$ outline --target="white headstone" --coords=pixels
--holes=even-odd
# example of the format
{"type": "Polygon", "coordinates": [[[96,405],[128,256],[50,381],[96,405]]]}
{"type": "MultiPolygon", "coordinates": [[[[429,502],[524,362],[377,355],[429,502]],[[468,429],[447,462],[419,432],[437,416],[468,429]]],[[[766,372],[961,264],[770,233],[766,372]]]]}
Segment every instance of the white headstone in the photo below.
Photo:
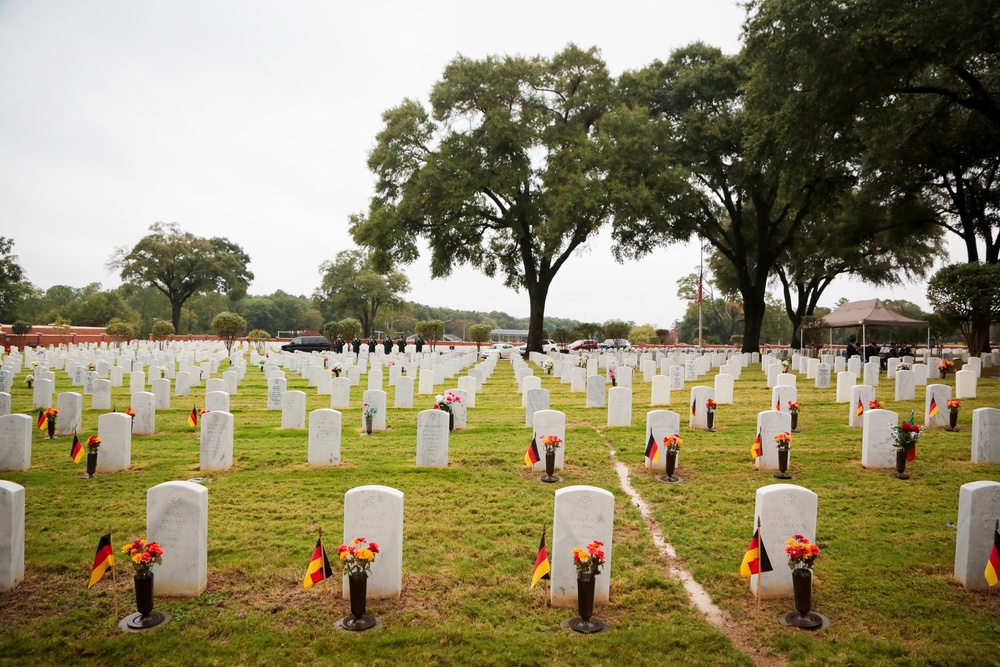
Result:
{"type": "Polygon", "coordinates": [[[912,370],[901,370],[897,369],[895,372],[895,386],[894,401],[910,401],[915,400],[915,395],[916,379],[912,370]]]}
{"type": "Polygon", "coordinates": [[[714,383],[715,393],[715,400],[720,404],[733,404],[734,383],[735,379],[733,375],[721,373],[716,376],[714,383]]]}
{"type": "Polygon", "coordinates": [[[709,399],[714,399],[714,388],[703,386],[695,386],[691,388],[689,407],[689,428],[702,429],[707,429],[707,412],[706,401],[709,399]]]}
{"type": "MultiPolygon", "coordinates": [[[[414,380],[412,376],[400,375],[396,380],[394,396],[394,407],[404,409],[411,409],[414,405],[414,380]]],[[[459,383],[461,385],[461,380],[466,378],[460,378],[459,383]]],[[[472,381],[474,386],[474,379],[472,381]]]]}
{"type": "Polygon", "coordinates": [[[383,378],[383,373],[381,369],[372,368],[368,373],[367,378],[367,386],[368,390],[382,390],[383,378]]]}
{"type": "Polygon", "coordinates": [[[316,466],[339,465],[341,460],[342,414],[338,411],[331,409],[318,409],[309,412],[308,437],[308,465],[316,466]]]}
{"type": "Polygon", "coordinates": [[[777,375],[777,380],[776,384],[780,386],[789,386],[796,387],[796,375],[792,373],[781,373],[777,375]]]}
{"type": "MultiPolygon", "coordinates": [[[[344,506],[344,524],[343,543],[348,544],[358,536],[379,544],[379,553],[371,568],[371,573],[367,581],[367,598],[372,599],[399,599],[402,587],[403,513],[404,493],[386,486],[370,485],[352,488],[345,493],[344,506]]],[[[342,587],[343,599],[349,599],[348,579],[344,576],[342,587]]]]}
{"type": "Polygon", "coordinates": [[[926,386],[925,397],[924,425],[929,427],[940,426],[946,426],[949,422],[949,411],[947,403],[951,398],[951,389],[950,385],[936,384],[926,386]],[[935,414],[932,417],[931,413],[933,410],[935,414]]]}
{"type": "Polygon", "coordinates": [[[535,412],[549,409],[550,394],[549,390],[541,388],[528,389],[525,395],[527,403],[525,413],[525,426],[532,426],[535,412]]]}
{"type": "Polygon", "coordinates": [[[150,392],[137,392],[131,394],[131,407],[136,413],[133,419],[132,432],[133,435],[153,435],[155,432],[155,396],[150,392]]]}
{"type": "Polygon", "coordinates": [[[175,381],[175,387],[174,392],[176,396],[183,396],[190,395],[190,382],[191,376],[188,371],[180,371],[176,373],[174,383],[175,381]]]}
{"type": "Polygon", "coordinates": [[[129,393],[135,393],[145,391],[146,376],[141,370],[131,372],[129,376],[129,393]]]}
{"type": "Polygon", "coordinates": [[[851,400],[852,391],[857,382],[857,376],[853,373],[849,371],[844,371],[837,374],[836,403],[849,403],[851,400]]]}
{"type": "Polygon", "coordinates": [[[306,399],[306,393],[296,390],[291,390],[285,392],[282,398],[282,412],[281,429],[305,429],[306,399]]]}
{"type": "Polygon", "coordinates": [[[966,398],[976,398],[977,384],[977,375],[975,371],[963,369],[955,373],[955,398],[959,399],[966,398]]]}
{"type": "Polygon", "coordinates": [[[829,364],[821,363],[816,368],[816,374],[815,387],[827,389],[831,387],[831,367],[829,364]]]}
{"type": "Polygon", "coordinates": [[[350,400],[351,382],[349,378],[344,376],[332,379],[331,398],[331,408],[336,409],[350,409],[350,400]]]}
{"type": "Polygon", "coordinates": [[[464,376],[457,379],[458,388],[464,391],[468,394],[468,399],[466,402],[467,409],[476,408],[476,379],[470,376],[464,376]]]}
{"type": "Polygon", "coordinates": [[[587,373],[585,368],[579,367],[574,367],[570,369],[569,379],[570,377],[570,391],[573,393],[581,393],[587,391],[587,373]]]}
{"type": "Polygon", "coordinates": [[[416,463],[417,467],[448,467],[448,454],[449,418],[447,413],[440,410],[423,410],[417,414],[417,432],[416,463]]]}
{"type": "Polygon", "coordinates": [[[206,393],[205,404],[205,409],[212,412],[230,412],[230,397],[228,393],[223,391],[212,391],[206,393]]]}
{"type": "Polygon", "coordinates": [[[607,426],[612,427],[623,426],[627,427],[632,425],[632,389],[624,387],[613,387],[609,390],[608,399],[608,403],[607,426]]]}
{"type": "MultiPolygon", "coordinates": [[[[862,419],[862,466],[866,468],[895,468],[896,451],[892,434],[893,430],[898,424],[898,415],[894,412],[882,409],[871,409],[864,412],[862,419]]],[[[899,373],[908,371],[897,371],[897,383],[899,373]]]]}
{"type": "Polygon", "coordinates": [[[989,585],[984,575],[988,559],[991,553],[996,522],[1000,517],[1000,483],[993,481],[977,481],[961,485],[959,501],[954,576],[968,590],[988,590],[989,585]]]}
{"type": "Polygon", "coordinates": [[[760,587],[760,597],[765,599],[791,596],[793,592],[791,570],[783,564],[785,544],[787,540],[798,534],[815,543],[818,496],[813,492],[800,486],[789,484],[774,484],[757,489],[755,497],[755,509],[753,523],[748,533],[748,540],[756,529],[758,517],[761,523],[760,534],[764,546],[772,563],[773,570],[750,576],[750,590],[755,595],[760,587]]]}
{"type": "Polygon", "coordinates": [[[418,394],[434,394],[434,372],[430,369],[421,369],[419,372],[419,380],[418,394]]]}
{"type": "Polygon", "coordinates": [[[527,391],[530,389],[536,389],[541,388],[541,378],[533,375],[528,375],[523,378],[521,382],[522,407],[527,407],[527,391]]]}
{"type": "Polygon", "coordinates": [[[592,375],[587,378],[587,388],[586,407],[596,407],[600,408],[605,406],[605,381],[604,377],[597,375],[592,375]]]}
{"type": "Polygon", "coordinates": [[[132,420],[128,414],[114,412],[100,415],[98,419],[98,435],[102,441],[98,453],[97,470],[98,474],[107,474],[130,469],[131,461],[132,420]]]}
{"type": "Polygon", "coordinates": [[[64,392],[58,395],[58,406],[57,404],[58,416],[56,422],[56,436],[69,436],[82,431],[82,395],[76,392],[64,392]]]}
{"type": "Polygon", "coordinates": [[[34,382],[33,389],[33,409],[45,409],[53,407],[52,402],[52,398],[54,389],[54,385],[53,381],[44,379],[39,379],[34,382]]]}
{"type": "Polygon", "coordinates": [[[108,410],[112,408],[111,395],[112,389],[110,381],[105,379],[99,379],[94,382],[93,391],[91,395],[92,405],[92,409],[97,410],[108,410]]]}
{"type": "Polygon", "coordinates": [[[197,597],[207,589],[208,499],[208,488],[195,483],[184,481],[173,481],[160,484],[147,490],[147,516],[146,539],[160,544],[164,551],[163,563],[155,567],[155,593],[162,596],[197,597]]]}
{"type": "Polygon", "coordinates": [[[170,409],[170,380],[163,378],[156,378],[151,383],[151,392],[154,396],[155,405],[157,409],[170,409]]]}
{"type": "MultiPolygon", "coordinates": [[[[780,412],[773,410],[769,410],[758,413],[757,424],[757,432],[760,436],[762,455],[756,459],[757,465],[760,470],[779,470],[777,443],[774,438],[779,434],[791,431],[791,415],[787,412],[780,412]]],[[[791,450],[788,457],[791,459],[791,450]]]]}
{"type": "Polygon", "coordinates": [[[0,592],[12,591],[23,581],[24,575],[25,504],[25,489],[20,485],[7,481],[0,481],[0,592]]]}
{"type": "Polygon", "coordinates": [[[365,404],[372,411],[373,423],[372,427],[373,431],[386,431],[386,415],[387,397],[386,392],[379,390],[366,390],[363,394],[362,400],[361,423],[362,428],[366,428],[365,411],[365,404]]]}
{"type": "Polygon", "coordinates": [[[797,401],[797,388],[783,385],[779,385],[772,388],[771,409],[776,411],[785,412],[789,412],[788,403],[797,401]]]}
{"type": "Polygon", "coordinates": [[[586,549],[588,544],[594,541],[602,542],[606,560],[602,573],[596,577],[594,604],[605,604],[609,601],[610,581],[612,562],[614,511],[614,496],[609,491],[591,486],[578,485],[557,489],[555,493],[554,524],[552,540],[550,601],[553,606],[563,607],[576,605],[577,599],[576,569],[573,561],[572,550],[576,548],[586,549]]]}
{"type": "Polygon", "coordinates": [[[232,467],[234,419],[233,415],[227,412],[219,411],[210,411],[200,415],[200,471],[228,470],[232,467]]]}
{"type": "Polygon", "coordinates": [[[452,392],[459,400],[452,404],[452,410],[454,417],[454,426],[455,430],[467,428],[467,416],[469,393],[460,389],[453,389],[452,392]]]}
{"type": "Polygon", "coordinates": [[[564,412],[546,409],[535,413],[532,435],[537,444],[541,459],[532,465],[532,472],[545,471],[544,448],[541,441],[543,437],[550,435],[556,436],[564,442],[555,451],[555,469],[560,470],[564,468],[565,456],[565,431],[566,417],[564,412]]]}
{"type": "MultiPolygon", "coordinates": [[[[645,437],[643,441],[643,452],[651,435],[659,445],[666,436],[680,432],[680,417],[676,412],[665,410],[654,410],[647,412],[645,437]]],[[[658,471],[666,471],[666,453],[661,449],[659,460],[654,463],[648,458],[644,457],[644,462],[647,469],[651,468],[658,471]]]]}
{"type": "Polygon", "coordinates": [[[10,414],[0,417],[0,471],[26,471],[30,469],[33,419],[29,416],[22,414],[10,414]]]}
{"type": "Polygon", "coordinates": [[[972,455],[971,459],[973,463],[988,464],[1000,464],[1000,408],[979,408],[972,411],[972,455]]]}
{"type": "Polygon", "coordinates": [[[0,416],[4,416],[11,413],[11,395],[6,392],[0,392],[0,416]]]}
{"type": "Polygon", "coordinates": [[[672,365],[669,369],[669,375],[671,379],[671,390],[683,390],[685,381],[684,367],[679,365],[672,365]]]}
{"type": "Polygon", "coordinates": [[[231,395],[237,395],[240,375],[236,370],[228,370],[222,373],[222,379],[225,386],[224,390],[231,395]]]}
{"type": "Polygon", "coordinates": [[[670,378],[665,375],[656,375],[652,378],[651,389],[651,406],[670,405],[671,399],[671,389],[670,378]]]}
{"type": "Polygon", "coordinates": [[[870,409],[870,402],[876,399],[875,388],[866,384],[864,385],[856,385],[852,388],[849,406],[849,416],[848,425],[853,428],[860,428],[862,425],[862,419],[864,412],[870,409]]]}
{"type": "Polygon", "coordinates": [[[282,398],[287,388],[287,380],[282,377],[272,377],[267,380],[267,410],[280,410],[282,406],[282,398]]]}

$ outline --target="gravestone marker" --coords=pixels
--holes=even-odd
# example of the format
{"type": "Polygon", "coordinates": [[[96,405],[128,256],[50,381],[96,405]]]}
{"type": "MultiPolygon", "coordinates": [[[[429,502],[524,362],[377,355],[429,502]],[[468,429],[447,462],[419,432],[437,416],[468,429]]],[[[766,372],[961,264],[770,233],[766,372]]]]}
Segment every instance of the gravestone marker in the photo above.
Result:
{"type": "Polygon", "coordinates": [[[933,427],[936,426],[947,426],[949,422],[949,410],[947,406],[947,401],[951,399],[951,386],[940,384],[932,384],[927,386],[925,394],[925,407],[924,420],[925,426],[933,427]],[[934,416],[930,413],[934,411],[934,416]]]}
{"type": "Polygon", "coordinates": [[[282,398],[282,410],[281,429],[305,429],[306,396],[304,392],[296,390],[291,390],[285,392],[282,398]]]}
{"type": "Polygon", "coordinates": [[[831,387],[831,365],[822,363],[816,367],[816,374],[815,387],[827,389],[831,387]]]}
{"type": "Polygon", "coordinates": [[[612,387],[609,392],[607,422],[607,426],[612,427],[623,426],[627,427],[632,425],[632,389],[624,387],[612,387]]]}
{"type": "MultiPolygon", "coordinates": [[[[379,554],[367,582],[367,598],[372,599],[397,599],[401,596],[402,580],[403,525],[403,509],[404,493],[393,488],[377,485],[354,487],[344,494],[344,524],[343,543],[348,544],[356,537],[365,537],[369,542],[374,541],[379,545],[379,554]]],[[[343,599],[349,599],[349,584],[345,575],[342,585],[343,599]]]]}
{"type": "Polygon", "coordinates": [[[544,436],[551,435],[557,436],[564,443],[555,449],[555,470],[563,470],[565,461],[565,429],[566,417],[564,412],[548,409],[535,412],[532,436],[537,444],[541,459],[532,465],[532,472],[545,472],[545,453],[544,446],[541,441],[544,436]]]}
{"type": "Polygon", "coordinates": [[[82,395],[76,392],[64,392],[59,395],[57,407],[58,413],[55,432],[57,437],[68,436],[82,432],[82,395]]]}
{"type": "Polygon", "coordinates": [[[185,396],[190,395],[190,373],[187,371],[178,371],[175,378],[175,385],[174,392],[176,396],[185,396]]]}
{"type": "Polygon", "coordinates": [[[976,398],[977,384],[977,375],[975,371],[963,369],[955,372],[955,398],[961,399],[966,398],[976,398]]]}
{"type": "Polygon", "coordinates": [[[1000,464],[1000,409],[994,408],[979,408],[972,411],[972,462],[984,464],[1000,464]]]}
{"type": "Polygon", "coordinates": [[[655,462],[644,456],[645,468],[666,472],[666,453],[662,448],[662,442],[665,437],[680,432],[680,417],[676,412],[665,410],[655,410],[647,412],[645,438],[643,442],[643,451],[651,435],[661,447],[659,461],[655,462]]]}
{"type": "Polygon", "coordinates": [[[145,391],[145,387],[146,375],[141,371],[133,371],[129,376],[129,393],[135,393],[145,391]]]}
{"type": "MultiPolygon", "coordinates": [[[[0,417],[0,471],[26,471],[30,469],[31,457],[31,436],[33,424],[32,418],[23,414],[9,414],[0,417]]],[[[4,532],[0,526],[0,533],[4,532]]]]}
{"type": "Polygon", "coordinates": [[[592,541],[602,541],[605,554],[605,564],[601,573],[596,577],[594,604],[606,604],[609,600],[613,547],[614,497],[609,491],[591,486],[577,485],[558,489],[555,493],[554,522],[552,541],[550,603],[558,607],[575,606],[577,602],[576,569],[573,562],[572,549],[577,548],[585,549],[592,541]]]}
{"type": "Polygon", "coordinates": [[[993,481],[977,481],[961,485],[960,490],[954,574],[955,578],[968,590],[988,590],[989,586],[984,574],[987,562],[991,552],[996,521],[1000,516],[1000,483],[993,481]]]}
{"type": "Polygon", "coordinates": [[[458,388],[464,391],[468,396],[468,400],[465,401],[467,409],[474,408],[476,407],[476,379],[470,376],[464,376],[457,379],[458,388]]]}
{"type": "MultiPolygon", "coordinates": [[[[778,453],[778,448],[775,438],[778,434],[791,431],[791,415],[787,412],[780,412],[773,410],[758,412],[757,425],[757,432],[761,437],[762,456],[756,458],[758,470],[779,470],[778,453]]],[[[789,465],[791,461],[791,450],[789,456],[789,465]]]]}
{"type": "Polygon", "coordinates": [[[657,375],[653,377],[651,385],[651,406],[670,405],[671,399],[671,385],[670,378],[665,375],[657,375]]]}
{"type": "Polygon", "coordinates": [[[97,379],[94,384],[91,396],[92,404],[92,409],[97,410],[108,410],[112,409],[111,394],[112,389],[110,380],[102,379],[97,379]]]}
{"type": "Polygon", "coordinates": [[[755,507],[753,523],[746,535],[753,535],[759,517],[761,523],[760,537],[771,560],[774,570],[750,576],[750,591],[756,596],[759,587],[761,598],[768,599],[791,596],[793,592],[791,569],[784,566],[784,556],[785,542],[798,533],[815,544],[818,498],[815,493],[803,487],[790,484],[773,484],[757,489],[755,496],[755,507]]]}
{"type": "Polygon", "coordinates": [[[586,407],[593,407],[600,408],[605,406],[605,387],[606,385],[604,377],[597,375],[590,375],[587,379],[587,388],[586,407]]]}
{"type": "Polygon", "coordinates": [[[5,416],[11,414],[11,394],[4,392],[0,392],[0,416],[5,416]]]}
{"type": "Polygon", "coordinates": [[[693,386],[690,393],[689,414],[689,428],[702,429],[707,429],[707,412],[706,401],[711,398],[714,398],[714,388],[703,386],[693,386]]]}
{"type": "Polygon", "coordinates": [[[147,490],[147,540],[158,542],[164,550],[165,556],[162,563],[155,569],[155,594],[163,596],[197,597],[207,589],[208,504],[208,488],[186,480],[161,483],[147,490]]]}
{"type": "Polygon", "coordinates": [[[234,419],[233,415],[227,412],[219,411],[209,411],[200,416],[200,471],[228,470],[232,467],[234,419]]]}
{"type": "Polygon", "coordinates": [[[857,382],[857,378],[855,374],[848,371],[844,371],[837,374],[836,403],[849,403],[851,400],[851,395],[853,388],[857,382]]]}
{"type": "Polygon", "coordinates": [[[848,411],[849,415],[848,425],[853,428],[860,428],[862,425],[862,417],[865,411],[870,409],[870,402],[876,398],[874,386],[866,385],[855,385],[852,389],[851,398],[848,411]]]}
{"type": "Polygon", "coordinates": [[[287,387],[287,380],[282,377],[273,377],[267,380],[268,393],[267,410],[280,410],[282,406],[282,399],[287,387]]]}
{"type": "Polygon", "coordinates": [[[308,465],[317,466],[339,465],[341,457],[342,423],[342,414],[338,411],[331,409],[319,409],[309,412],[308,437],[308,465]]]}
{"type": "Polygon", "coordinates": [[[417,414],[417,433],[416,466],[421,467],[448,467],[448,454],[449,418],[446,412],[439,410],[423,410],[417,414]]]}
{"type": "MultiPolygon", "coordinates": [[[[896,451],[892,434],[894,429],[898,424],[898,415],[894,412],[882,409],[871,409],[864,412],[862,419],[863,430],[862,439],[862,466],[868,468],[891,469],[895,468],[896,451]]],[[[907,371],[897,371],[897,383],[898,373],[907,371]]]]}
{"type": "Polygon", "coordinates": [[[12,591],[23,581],[24,575],[25,502],[25,489],[20,485],[7,481],[0,481],[0,592],[12,591]]]}
{"type": "Polygon", "coordinates": [[[33,410],[47,409],[52,407],[52,398],[54,386],[53,381],[43,379],[36,380],[33,386],[33,410]]]}
{"type": "Polygon", "coordinates": [[[715,397],[718,404],[733,404],[734,385],[735,377],[727,373],[721,373],[716,376],[714,383],[715,397]]]}
{"type": "Polygon", "coordinates": [[[916,379],[912,370],[901,370],[897,369],[895,372],[895,388],[894,397],[895,401],[910,401],[915,400],[915,395],[916,379]]]}
{"type": "Polygon", "coordinates": [[[230,397],[228,393],[223,391],[206,392],[205,405],[205,409],[211,412],[230,412],[230,397]]]}
{"type": "Polygon", "coordinates": [[[156,409],[170,409],[170,380],[163,378],[157,378],[151,382],[151,392],[154,396],[154,402],[156,409]]]}
{"type": "Polygon", "coordinates": [[[332,379],[331,398],[331,408],[336,409],[350,409],[350,398],[351,382],[346,376],[332,379]]]}
{"type": "Polygon", "coordinates": [[[149,392],[137,392],[131,394],[131,407],[136,413],[133,419],[132,432],[133,435],[153,435],[155,432],[155,398],[153,394],[149,392]]]}
{"type": "Polygon", "coordinates": [[[549,390],[540,388],[529,389],[525,394],[527,405],[525,412],[525,426],[532,426],[535,412],[549,409],[550,394],[549,390]]]}
{"type": "MultiPolygon", "coordinates": [[[[386,431],[386,416],[387,396],[386,392],[379,390],[366,390],[363,394],[363,405],[368,404],[370,408],[374,410],[372,424],[372,431],[386,431]]],[[[365,415],[364,407],[361,412],[361,428],[366,429],[365,415]]]]}
{"type": "Polygon", "coordinates": [[[132,419],[129,415],[117,412],[100,415],[98,419],[98,435],[101,440],[97,464],[97,472],[102,475],[130,469],[131,462],[132,419]]]}

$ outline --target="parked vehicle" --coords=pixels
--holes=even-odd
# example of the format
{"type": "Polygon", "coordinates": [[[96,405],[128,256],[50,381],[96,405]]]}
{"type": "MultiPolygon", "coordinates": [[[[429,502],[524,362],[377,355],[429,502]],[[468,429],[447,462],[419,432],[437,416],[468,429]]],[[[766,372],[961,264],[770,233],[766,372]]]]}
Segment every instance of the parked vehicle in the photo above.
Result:
{"type": "Polygon", "coordinates": [[[563,351],[565,352],[580,351],[587,351],[600,349],[598,341],[591,339],[581,339],[573,342],[566,346],[563,351]]]}
{"type": "Polygon", "coordinates": [[[305,352],[320,351],[329,351],[331,348],[331,342],[324,336],[301,336],[295,338],[290,342],[281,346],[281,350],[286,351],[301,351],[305,352]]]}
{"type": "Polygon", "coordinates": [[[498,355],[502,359],[509,359],[513,354],[517,353],[517,349],[511,343],[495,343],[481,350],[479,357],[485,359],[492,354],[498,355]]]}
{"type": "MultiPolygon", "coordinates": [[[[553,340],[549,339],[542,340],[542,352],[545,353],[552,351],[558,351],[559,349],[557,344],[553,340]]],[[[527,344],[521,344],[517,349],[519,353],[523,355],[527,353],[527,344]]]]}
{"type": "Polygon", "coordinates": [[[601,349],[613,349],[615,348],[627,350],[632,349],[629,341],[625,339],[605,339],[600,345],[601,349]]]}

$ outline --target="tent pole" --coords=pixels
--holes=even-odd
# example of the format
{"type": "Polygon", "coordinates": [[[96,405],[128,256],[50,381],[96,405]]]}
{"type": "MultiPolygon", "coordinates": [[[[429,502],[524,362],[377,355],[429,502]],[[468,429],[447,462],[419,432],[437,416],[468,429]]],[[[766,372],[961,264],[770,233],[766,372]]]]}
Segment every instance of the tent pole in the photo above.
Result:
{"type": "MultiPolygon", "coordinates": [[[[862,320],[863,342],[863,350],[865,350],[867,346],[866,341],[866,330],[864,322],[862,320]]],[[[865,363],[868,361],[866,352],[862,352],[862,358],[865,363]]]]}

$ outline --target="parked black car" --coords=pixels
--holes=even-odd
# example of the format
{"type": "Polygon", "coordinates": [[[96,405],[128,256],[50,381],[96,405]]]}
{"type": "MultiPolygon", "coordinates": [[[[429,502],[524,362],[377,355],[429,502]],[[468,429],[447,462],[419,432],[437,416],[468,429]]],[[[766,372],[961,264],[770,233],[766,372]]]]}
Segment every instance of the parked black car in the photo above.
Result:
{"type": "Polygon", "coordinates": [[[324,336],[301,336],[295,338],[290,342],[280,347],[284,351],[301,351],[305,352],[320,351],[329,351],[331,348],[331,342],[324,336]]]}

